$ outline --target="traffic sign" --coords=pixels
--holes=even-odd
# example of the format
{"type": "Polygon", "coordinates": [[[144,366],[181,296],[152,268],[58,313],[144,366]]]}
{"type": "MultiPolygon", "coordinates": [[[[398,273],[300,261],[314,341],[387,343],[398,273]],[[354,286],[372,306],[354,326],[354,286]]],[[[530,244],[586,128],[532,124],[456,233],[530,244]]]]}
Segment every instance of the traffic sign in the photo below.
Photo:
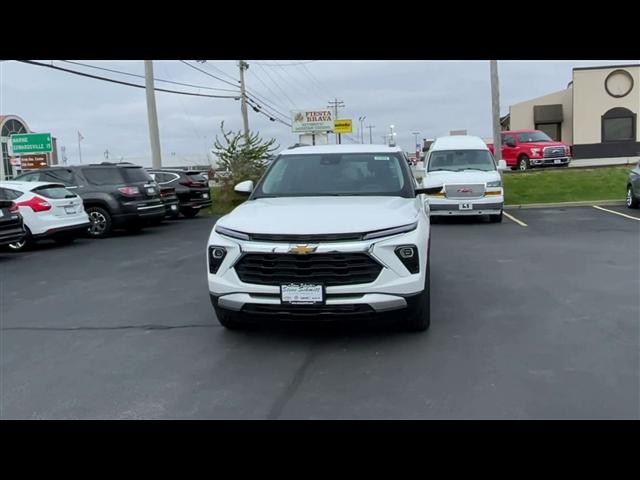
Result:
{"type": "Polygon", "coordinates": [[[10,137],[10,142],[9,144],[13,155],[18,155],[40,153],[48,153],[52,152],[52,141],[50,133],[40,133],[34,134],[15,134],[10,137]]]}
{"type": "Polygon", "coordinates": [[[334,129],[334,133],[352,133],[352,120],[350,119],[336,119],[335,122],[334,129]]]}

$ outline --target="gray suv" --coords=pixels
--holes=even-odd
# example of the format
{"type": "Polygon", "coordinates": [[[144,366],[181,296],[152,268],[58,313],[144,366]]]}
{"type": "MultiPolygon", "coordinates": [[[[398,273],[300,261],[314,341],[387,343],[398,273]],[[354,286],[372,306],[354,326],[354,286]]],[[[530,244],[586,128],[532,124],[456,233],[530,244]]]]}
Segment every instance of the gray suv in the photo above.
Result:
{"type": "Polygon", "coordinates": [[[626,203],[628,208],[640,208],[640,160],[635,168],[630,171],[629,174],[627,186],[626,203]]]}

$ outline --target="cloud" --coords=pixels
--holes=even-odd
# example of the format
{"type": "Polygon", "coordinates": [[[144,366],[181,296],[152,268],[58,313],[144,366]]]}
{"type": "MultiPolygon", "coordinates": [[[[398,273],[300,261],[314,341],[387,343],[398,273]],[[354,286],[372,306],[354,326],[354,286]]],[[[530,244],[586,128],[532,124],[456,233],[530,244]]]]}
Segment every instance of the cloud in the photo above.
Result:
{"type": "MultiPolygon", "coordinates": [[[[339,117],[355,119],[353,138],[357,137],[358,116],[366,116],[365,125],[374,125],[373,141],[379,143],[391,124],[395,125],[399,145],[409,150],[413,148],[415,130],[424,139],[446,134],[453,129],[467,129],[469,133],[485,137],[491,135],[491,105],[488,61],[318,61],[303,65],[275,66],[276,61],[248,60],[250,67],[246,74],[248,90],[260,97],[257,102],[265,108],[276,108],[287,122],[292,109],[325,107],[334,98],[344,101],[346,107],[340,110],[339,117]]],[[[18,114],[25,119],[33,130],[50,132],[58,138],[58,145],[65,145],[70,162],[77,161],[77,130],[86,138],[82,143],[83,159],[101,160],[107,147],[114,157],[150,157],[145,90],[80,77],[41,67],[11,61],[0,63],[0,114],[18,114]]],[[[192,97],[157,92],[156,96],[162,150],[182,155],[203,154],[219,132],[220,122],[224,120],[226,128],[241,130],[240,102],[235,100],[192,97]]],[[[502,114],[508,112],[508,105],[566,88],[574,66],[617,64],[638,61],[499,61],[502,114]]],[[[175,61],[155,61],[154,67],[155,78],[216,88],[231,89],[236,88],[175,61]]],[[[265,137],[274,137],[283,148],[299,141],[286,125],[274,122],[249,108],[250,127],[265,137]]],[[[208,61],[205,65],[189,63],[233,84],[239,75],[235,61],[208,61]]],[[[85,60],[80,62],[139,75],[144,73],[143,61],[107,61],[85,60]]],[[[144,85],[143,79],[53,61],[55,65],[144,85]]],[[[157,82],[155,86],[178,90],[223,95],[232,93],[193,88],[157,82]]],[[[363,137],[368,141],[369,129],[363,137]]]]}

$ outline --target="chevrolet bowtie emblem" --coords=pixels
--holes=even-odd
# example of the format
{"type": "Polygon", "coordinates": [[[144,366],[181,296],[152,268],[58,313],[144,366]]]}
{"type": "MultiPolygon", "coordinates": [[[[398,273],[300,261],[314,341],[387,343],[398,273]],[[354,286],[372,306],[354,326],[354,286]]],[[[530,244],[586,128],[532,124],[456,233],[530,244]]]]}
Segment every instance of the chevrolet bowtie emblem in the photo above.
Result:
{"type": "Polygon", "coordinates": [[[317,246],[304,245],[295,245],[297,246],[289,248],[289,253],[299,254],[300,255],[309,254],[315,252],[317,248],[317,246]]]}

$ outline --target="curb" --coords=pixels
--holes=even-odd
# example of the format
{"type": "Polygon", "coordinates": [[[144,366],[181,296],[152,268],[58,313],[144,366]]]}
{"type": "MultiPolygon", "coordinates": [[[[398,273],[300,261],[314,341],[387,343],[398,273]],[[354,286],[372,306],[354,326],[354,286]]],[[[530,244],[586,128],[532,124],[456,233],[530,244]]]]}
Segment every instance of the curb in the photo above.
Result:
{"type": "Polygon", "coordinates": [[[625,205],[625,200],[596,200],[594,201],[586,201],[570,202],[533,204],[511,205],[504,205],[503,209],[524,209],[547,208],[576,207],[599,205],[602,206],[608,205],[613,206],[625,205]]]}

